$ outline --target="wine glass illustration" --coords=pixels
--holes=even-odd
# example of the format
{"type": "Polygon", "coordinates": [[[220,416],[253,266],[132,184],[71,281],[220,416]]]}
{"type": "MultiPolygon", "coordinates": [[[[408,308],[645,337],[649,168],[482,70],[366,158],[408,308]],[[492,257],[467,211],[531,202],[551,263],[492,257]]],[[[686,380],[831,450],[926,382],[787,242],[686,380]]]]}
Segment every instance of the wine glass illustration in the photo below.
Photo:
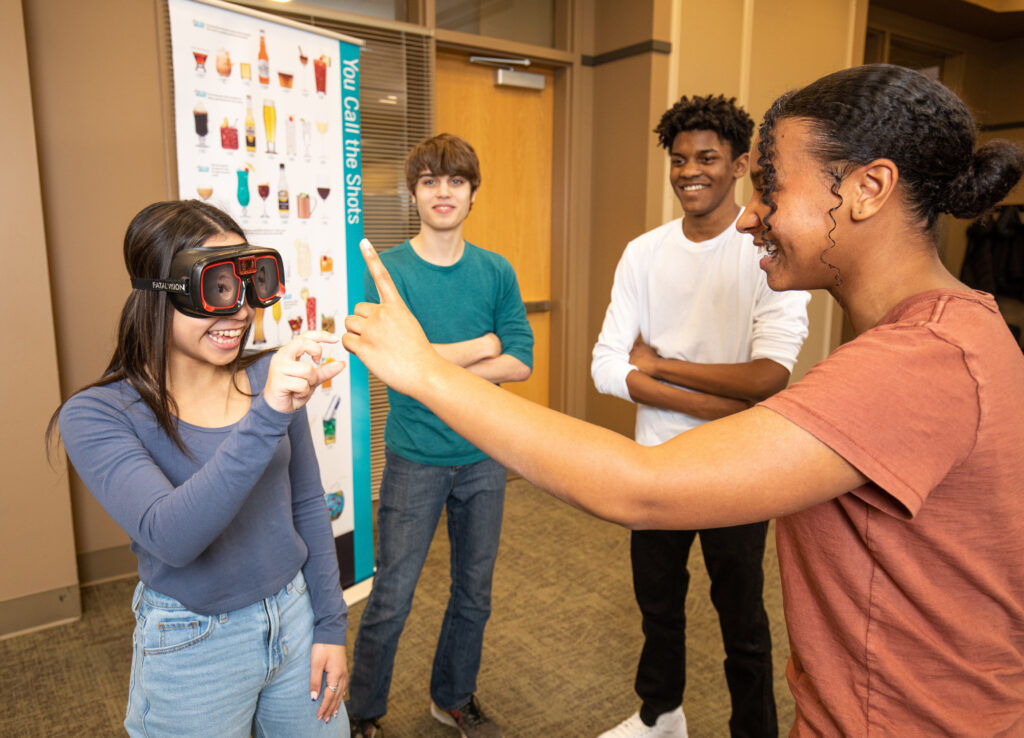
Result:
{"type": "Polygon", "coordinates": [[[248,180],[250,172],[250,168],[248,164],[244,168],[237,170],[237,200],[242,209],[242,217],[247,217],[247,207],[250,202],[250,193],[248,180]]]}
{"type": "Polygon", "coordinates": [[[269,218],[266,208],[266,201],[270,193],[270,186],[268,182],[258,184],[257,190],[259,195],[262,200],[262,213],[261,218],[269,218]]]}
{"type": "MultiPolygon", "coordinates": [[[[317,176],[316,185],[317,192],[321,200],[321,205],[324,205],[331,191],[331,183],[329,174],[325,171],[320,171],[317,176]]],[[[323,219],[326,220],[327,216],[326,211],[322,211],[323,219]]]]}
{"type": "Polygon", "coordinates": [[[326,135],[328,128],[328,120],[317,120],[316,123],[317,130],[320,135],[321,147],[321,156],[322,158],[326,157],[326,135]]]}

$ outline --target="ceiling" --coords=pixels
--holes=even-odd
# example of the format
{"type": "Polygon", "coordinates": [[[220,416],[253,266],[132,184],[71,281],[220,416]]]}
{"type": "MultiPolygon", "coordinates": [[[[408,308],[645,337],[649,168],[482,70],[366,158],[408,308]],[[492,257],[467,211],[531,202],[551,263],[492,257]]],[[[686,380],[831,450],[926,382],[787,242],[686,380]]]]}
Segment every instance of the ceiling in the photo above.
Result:
{"type": "Polygon", "coordinates": [[[1020,38],[1024,39],[1024,11],[1000,12],[991,10],[966,0],[870,0],[872,5],[889,9],[903,14],[987,39],[997,41],[1005,41],[1020,38]]]}

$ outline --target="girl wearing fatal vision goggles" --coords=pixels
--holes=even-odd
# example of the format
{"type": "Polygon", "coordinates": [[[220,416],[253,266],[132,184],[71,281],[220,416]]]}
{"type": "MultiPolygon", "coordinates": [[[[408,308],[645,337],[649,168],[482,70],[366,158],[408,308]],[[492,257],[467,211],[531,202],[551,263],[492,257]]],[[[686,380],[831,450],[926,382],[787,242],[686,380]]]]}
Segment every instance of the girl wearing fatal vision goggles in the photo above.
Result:
{"type": "Polygon", "coordinates": [[[197,317],[230,315],[239,311],[244,301],[257,308],[266,308],[278,301],[285,292],[283,263],[280,255],[275,249],[243,243],[236,246],[211,248],[205,247],[184,249],[176,254],[171,262],[169,279],[131,278],[133,288],[168,292],[172,303],[180,312],[197,317]]]}
{"type": "Polygon", "coordinates": [[[125,263],[131,275],[169,275],[162,279],[136,279],[121,314],[116,347],[102,378],[74,394],[55,414],[68,456],[92,494],[130,537],[139,562],[139,579],[132,607],[137,615],[131,685],[124,724],[129,736],[249,735],[255,723],[277,738],[343,738],[349,734],[343,699],[348,679],[345,647],[347,618],[333,536],[305,406],[317,387],[345,369],[345,361],[321,363],[329,346],[339,341],[331,332],[307,331],[277,350],[246,354],[243,347],[257,307],[272,305],[285,292],[281,258],[275,250],[247,245],[242,229],[229,215],[198,200],[155,203],[141,211],[128,227],[124,244],[125,263]],[[267,652],[288,655],[267,674],[267,652]]]}

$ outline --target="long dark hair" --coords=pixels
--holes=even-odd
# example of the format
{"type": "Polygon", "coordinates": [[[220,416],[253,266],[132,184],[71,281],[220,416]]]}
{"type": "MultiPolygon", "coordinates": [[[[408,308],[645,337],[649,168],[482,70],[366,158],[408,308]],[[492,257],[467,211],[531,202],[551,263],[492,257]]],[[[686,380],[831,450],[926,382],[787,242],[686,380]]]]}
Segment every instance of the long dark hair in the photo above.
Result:
{"type": "Polygon", "coordinates": [[[904,199],[925,230],[932,231],[939,213],[949,213],[959,218],[974,218],[994,206],[1015,185],[1024,170],[1024,153],[1011,142],[994,140],[976,149],[976,125],[966,105],[944,85],[908,68],[884,63],[850,68],[825,76],[801,89],[780,96],[766,114],[760,128],[758,165],[763,169],[761,199],[771,210],[765,221],[765,234],[770,231],[770,218],[777,208],[772,198],[776,182],[773,162],[775,125],[785,117],[809,120],[814,134],[815,153],[832,182],[831,191],[839,198],[838,187],[851,169],[879,158],[889,159],[897,166],[904,199]]]}
{"type": "MultiPolygon", "coordinates": [[[[175,417],[177,407],[167,391],[167,338],[174,309],[164,291],[132,290],[125,302],[119,321],[116,347],[101,378],[81,389],[127,380],[153,412],[159,426],[187,453],[178,431],[175,417]]],[[[173,256],[183,249],[199,247],[213,236],[230,233],[245,238],[243,229],[225,212],[198,200],[157,202],[146,207],[133,218],[126,231],[123,248],[125,264],[130,277],[167,278],[173,256]]],[[[260,355],[243,357],[243,350],[251,325],[246,332],[231,367],[233,374],[252,363],[260,355]]],[[[47,428],[47,441],[51,438],[60,411],[58,407],[47,428]]]]}

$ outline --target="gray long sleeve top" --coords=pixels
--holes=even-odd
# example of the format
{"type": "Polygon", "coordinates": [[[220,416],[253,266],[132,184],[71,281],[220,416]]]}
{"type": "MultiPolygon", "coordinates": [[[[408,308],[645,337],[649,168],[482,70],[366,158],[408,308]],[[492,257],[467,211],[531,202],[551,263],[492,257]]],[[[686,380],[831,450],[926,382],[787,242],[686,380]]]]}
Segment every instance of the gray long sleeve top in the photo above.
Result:
{"type": "Polygon", "coordinates": [[[308,584],[315,616],[314,643],[345,644],[347,609],[341,591],[336,552],[305,409],[283,414],[268,406],[262,396],[270,359],[268,355],[246,369],[254,396],[248,413],[237,423],[221,428],[205,428],[178,421],[180,435],[194,458],[185,455],[158,425],[152,411],[125,380],[75,394],[60,411],[60,432],[70,460],[94,496],[131,539],[131,547],[139,561],[139,577],[147,586],[179,600],[189,609],[204,614],[219,614],[250,605],[277,592],[301,569],[308,584]]]}

